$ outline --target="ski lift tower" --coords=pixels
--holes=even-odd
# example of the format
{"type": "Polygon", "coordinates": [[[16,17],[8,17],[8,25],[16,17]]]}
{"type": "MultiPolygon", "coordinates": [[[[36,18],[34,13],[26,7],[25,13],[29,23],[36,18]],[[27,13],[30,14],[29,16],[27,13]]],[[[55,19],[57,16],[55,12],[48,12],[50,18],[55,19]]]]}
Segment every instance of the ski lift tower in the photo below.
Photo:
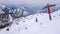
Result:
{"type": "Polygon", "coordinates": [[[50,7],[53,7],[57,5],[53,4],[51,5],[47,4],[48,5],[43,8],[44,9],[48,8],[49,19],[52,20],[51,13],[50,7]]]}

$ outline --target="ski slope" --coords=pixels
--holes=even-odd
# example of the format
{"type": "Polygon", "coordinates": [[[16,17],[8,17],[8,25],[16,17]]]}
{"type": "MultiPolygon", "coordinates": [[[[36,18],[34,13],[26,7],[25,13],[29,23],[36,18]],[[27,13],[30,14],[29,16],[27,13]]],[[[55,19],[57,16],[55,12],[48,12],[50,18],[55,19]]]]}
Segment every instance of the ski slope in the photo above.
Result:
{"type": "Polygon", "coordinates": [[[19,18],[13,21],[13,25],[12,23],[11,27],[7,27],[1,30],[0,29],[0,34],[60,34],[60,10],[57,11],[52,13],[51,12],[52,20],[49,20],[49,16],[48,13],[38,13],[31,15],[25,17],[19,18]],[[9,28],[9,31],[6,31],[7,28],[9,28]],[[37,22],[36,20],[37,17],[37,22]]]}

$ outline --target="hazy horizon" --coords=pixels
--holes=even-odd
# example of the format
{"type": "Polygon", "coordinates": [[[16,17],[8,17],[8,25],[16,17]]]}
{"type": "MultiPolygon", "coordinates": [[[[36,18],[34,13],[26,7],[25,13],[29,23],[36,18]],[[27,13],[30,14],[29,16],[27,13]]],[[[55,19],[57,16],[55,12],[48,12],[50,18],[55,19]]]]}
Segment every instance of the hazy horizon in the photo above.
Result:
{"type": "Polygon", "coordinates": [[[47,3],[52,4],[59,4],[60,2],[60,0],[56,1],[58,0],[0,0],[0,4],[6,4],[17,5],[17,6],[23,4],[34,6],[39,6],[39,5],[43,6],[47,4],[47,3]]]}

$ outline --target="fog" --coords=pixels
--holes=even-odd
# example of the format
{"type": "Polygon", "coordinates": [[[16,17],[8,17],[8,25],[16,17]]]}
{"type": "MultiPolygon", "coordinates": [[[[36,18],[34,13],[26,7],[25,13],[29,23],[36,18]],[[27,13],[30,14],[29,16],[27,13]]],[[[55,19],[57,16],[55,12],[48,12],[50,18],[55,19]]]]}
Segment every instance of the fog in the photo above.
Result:
{"type": "Polygon", "coordinates": [[[0,0],[0,4],[7,4],[18,5],[16,6],[23,4],[34,6],[39,6],[39,5],[43,6],[47,4],[47,3],[52,4],[59,4],[60,2],[60,0],[0,0]]]}

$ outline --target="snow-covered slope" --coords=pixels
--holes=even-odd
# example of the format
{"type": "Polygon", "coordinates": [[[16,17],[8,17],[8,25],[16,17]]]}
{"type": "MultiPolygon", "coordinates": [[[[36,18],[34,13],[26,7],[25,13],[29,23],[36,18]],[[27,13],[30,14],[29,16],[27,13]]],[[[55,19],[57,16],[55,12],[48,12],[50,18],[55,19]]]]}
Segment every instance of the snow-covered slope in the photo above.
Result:
{"type": "Polygon", "coordinates": [[[46,13],[39,13],[27,16],[28,17],[19,18],[13,21],[13,25],[12,23],[11,27],[7,27],[1,30],[0,29],[0,34],[60,34],[60,10],[52,13],[51,12],[52,20],[49,20],[49,15],[46,13]],[[6,31],[7,28],[9,28],[9,31],[6,31]]]}

